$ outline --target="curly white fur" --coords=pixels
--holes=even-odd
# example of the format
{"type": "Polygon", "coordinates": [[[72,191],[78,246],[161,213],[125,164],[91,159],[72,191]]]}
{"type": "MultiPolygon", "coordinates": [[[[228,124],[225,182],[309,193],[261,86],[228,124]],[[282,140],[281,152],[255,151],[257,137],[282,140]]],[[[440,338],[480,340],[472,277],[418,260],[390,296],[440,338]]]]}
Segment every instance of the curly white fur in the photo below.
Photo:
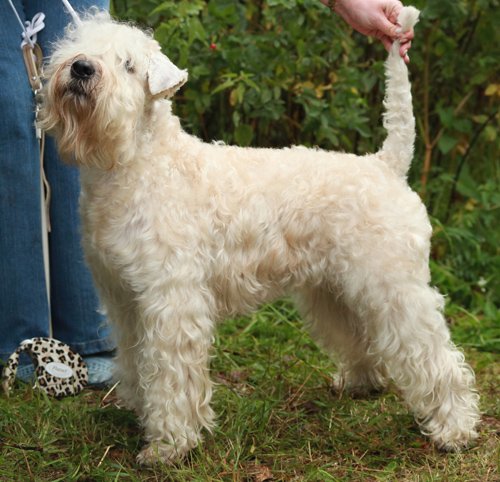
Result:
{"type": "MultiPolygon", "coordinates": [[[[413,115],[411,91],[407,68],[399,54],[400,42],[395,40],[385,65],[386,79],[386,96],[384,103],[386,110],[384,117],[384,127],[388,130],[388,135],[382,147],[380,154],[384,161],[399,175],[405,176],[409,169],[413,156],[415,136],[415,120],[413,115]]],[[[417,23],[419,15],[418,10],[410,6],[402,9],[398,21],[403,32],[407,31],[417,23]]]]}
{"type": "Polygon", "coordinates": [[[452,343],[442,314],[443,298],[429,284],[428,258],[431,229],[424,205],[403,180],[411,159],[414,134],[410,89],[405,65],[394,50],[389,57],[385,124],[390,133],[380,153],[362,156],[296,147],[281,150],[244,148],[204,143],[184,132],[163,96],[172,94],[187,78],[186,73],[166,62],[158,71],[159,45],[139,29],[113,22],[101,12],[70,29],[51,57],[44,96],[43,125],[54,133],[63,156],[81,167],[82,183],[81,205],[84,248],[109,319],[115,324],[119,345],[117,358],[121,397],[139,413],[149,444],[140,454],[139,461],[176,460],[199,443],[202,428],[211,429],[215,417],[210,407],[212,384],[209,375],[210,352],[216,321],[256,309],[259,305],[291,292],[296,297],[312,335],[328,353],[340,355],[345,386],[354,389],[382,388],[392,378],[425,431],[442,448],[457,449],[475,438],[479,398],[473,389],[474,375],[452,343]],[[91,65],[90,76],[78,71],[91,65]]]}

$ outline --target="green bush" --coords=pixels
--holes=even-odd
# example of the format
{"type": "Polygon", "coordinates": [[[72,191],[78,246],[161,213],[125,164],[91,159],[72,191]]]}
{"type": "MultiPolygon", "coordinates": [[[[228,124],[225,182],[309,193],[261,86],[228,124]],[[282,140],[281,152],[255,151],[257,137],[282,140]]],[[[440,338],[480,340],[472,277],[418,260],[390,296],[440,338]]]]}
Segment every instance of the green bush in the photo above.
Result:
{"type": "MultiPolygon", "coordinates": [[[[116,16],[154,27],[156,37],[169,57],[180,66],[189,70],[191,79],[176,98],[175,107],[186,129],[206,140],[220,140],[245,146],[279,146],[298,144],[362,153],[376,151],[385,136],[381,121],[384,80],[383,73],[384,50],[380,44],[352,31],[341,19],[331,13],[317,0],[259,0],[252,2],[229,0],[114,0],[113,7],[116,16]]],[[[415,159],[409,181],[422,195],[436,224],[432,264],[435,282],[451,295],[452,301],[479,315],[499,304],[499,172],[498,101],[500,97],[498,62],[500,51],[498,1],[416,0],[415,5],[423,10],[410,56],[415,110],[418,134],[415,159]]]]}

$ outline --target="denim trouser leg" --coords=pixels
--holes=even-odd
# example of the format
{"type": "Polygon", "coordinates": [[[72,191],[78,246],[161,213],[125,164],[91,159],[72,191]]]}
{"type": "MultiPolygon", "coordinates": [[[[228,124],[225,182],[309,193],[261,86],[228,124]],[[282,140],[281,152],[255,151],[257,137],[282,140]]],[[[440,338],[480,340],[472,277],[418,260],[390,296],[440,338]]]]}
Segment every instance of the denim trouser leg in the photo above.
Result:
{"type": "MultiPolygon", "coordinates": [[[[1,8],[0,24],[0,229],[0,358],[5,359],[23,339],[35,336],[47,336],[49,331],[49,317],[42,249],[40,203],[40,171],[38,147],[33,128],[33,100],[20,49],[19,26],[6,2],[1,8]]],[[[20,12],[21,4],[17,1],[16,6],[20,12]]]]}
{"type": "MultiPolygon", "coordinates": [[[[0,282],[0,358],[5,359],[24,338],[48,335],[49,322],[43,264],[40,212],[40,188],[38,148],[33,127],[33,100],[20,49],[20,27],[8,6],[2,6],[0,18],[0,81],[4,87],[0,91],[0,241],[0,271],[3,278],[0,282]]],[[[51,232],[49,236],[51,305],[53,336],[69,344],[83,355],[110,350],[114,347],[105,319],[98,313],[98,303],[89,272],[84,262],[81,248],[78,210],[79,176],[76,168],[63,165],[58,158],[53,140],[47,139],[44,162],[45,170],[52,192],[50,211],[51,232]]],[[[49,42],[62,35],[62,31],[69,19],[60,2],[51,0],[32,0],[24,2],[16,0],[15,4],[21,17],[25,14],[29,20],[39,11],[46,13],[45,28],[37,37],[45,56],[50,52],[49,42]]],[[[95,4],[106,4],[93,0],[81,1],[73,0],[72,5],[76,10],[95,4]]]]}

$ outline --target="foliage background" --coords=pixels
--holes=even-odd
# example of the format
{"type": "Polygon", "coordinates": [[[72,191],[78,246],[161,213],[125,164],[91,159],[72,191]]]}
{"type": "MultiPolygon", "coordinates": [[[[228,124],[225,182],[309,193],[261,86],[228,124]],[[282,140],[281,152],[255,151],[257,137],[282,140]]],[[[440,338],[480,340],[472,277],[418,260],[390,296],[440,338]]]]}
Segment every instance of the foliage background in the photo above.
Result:
{"type": "MultiPolygon", "coordinates": [[[[317,0],[258,0],[250,2],[231,0],[114,0],[112,8],[117,17],[152,27],[166,54],[178,65],[189,70],[190,81],[175,98],[175,108],[186,129],[206,140],[220,140],[241,145],[274,146],[301,144],[362,154],[376,150],[386,135],[380,123],[384,90],[383,64],[386,54],[380,44],[352,31],[340,18],[332,14],[317,0]]],[[[499,349],[500,323],[498,308],[500,293],[499,216],[500,194],[499,148],[500,50],[500,17],[498,0],[413,0],[422,13],[410,55],[417,133],[416,155],[410,174],[410,183],[424,198],[434,225],[432,262],[433,280],[450,298],[448,313],[457,322],[464,321],[467,325],[463,342],[499,349]]]]}

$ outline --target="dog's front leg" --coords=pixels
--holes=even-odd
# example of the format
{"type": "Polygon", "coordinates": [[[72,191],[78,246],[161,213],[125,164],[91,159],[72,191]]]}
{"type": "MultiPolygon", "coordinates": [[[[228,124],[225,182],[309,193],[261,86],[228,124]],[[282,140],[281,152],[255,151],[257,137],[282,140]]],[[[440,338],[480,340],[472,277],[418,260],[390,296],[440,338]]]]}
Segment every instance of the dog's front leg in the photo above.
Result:
{"type": "Polygon", "coordinates": [[[197,288],[184,280],[170,283],[166,290],[152,289],[142,295],[140,300],[143,315],[140,320],[142,332],[137,369],[143,398],[140,415],[148,445],[138,454],[138,462],[143,463],[151,463],[156,461],[173,462],[180,459],[200,441],[202,428],[210,429],[213,424],[213,412],[209,405],[212,393],[212,383],[209,377],[209,355],[213,334],[213,326],[208,291],[197,288]]]}

